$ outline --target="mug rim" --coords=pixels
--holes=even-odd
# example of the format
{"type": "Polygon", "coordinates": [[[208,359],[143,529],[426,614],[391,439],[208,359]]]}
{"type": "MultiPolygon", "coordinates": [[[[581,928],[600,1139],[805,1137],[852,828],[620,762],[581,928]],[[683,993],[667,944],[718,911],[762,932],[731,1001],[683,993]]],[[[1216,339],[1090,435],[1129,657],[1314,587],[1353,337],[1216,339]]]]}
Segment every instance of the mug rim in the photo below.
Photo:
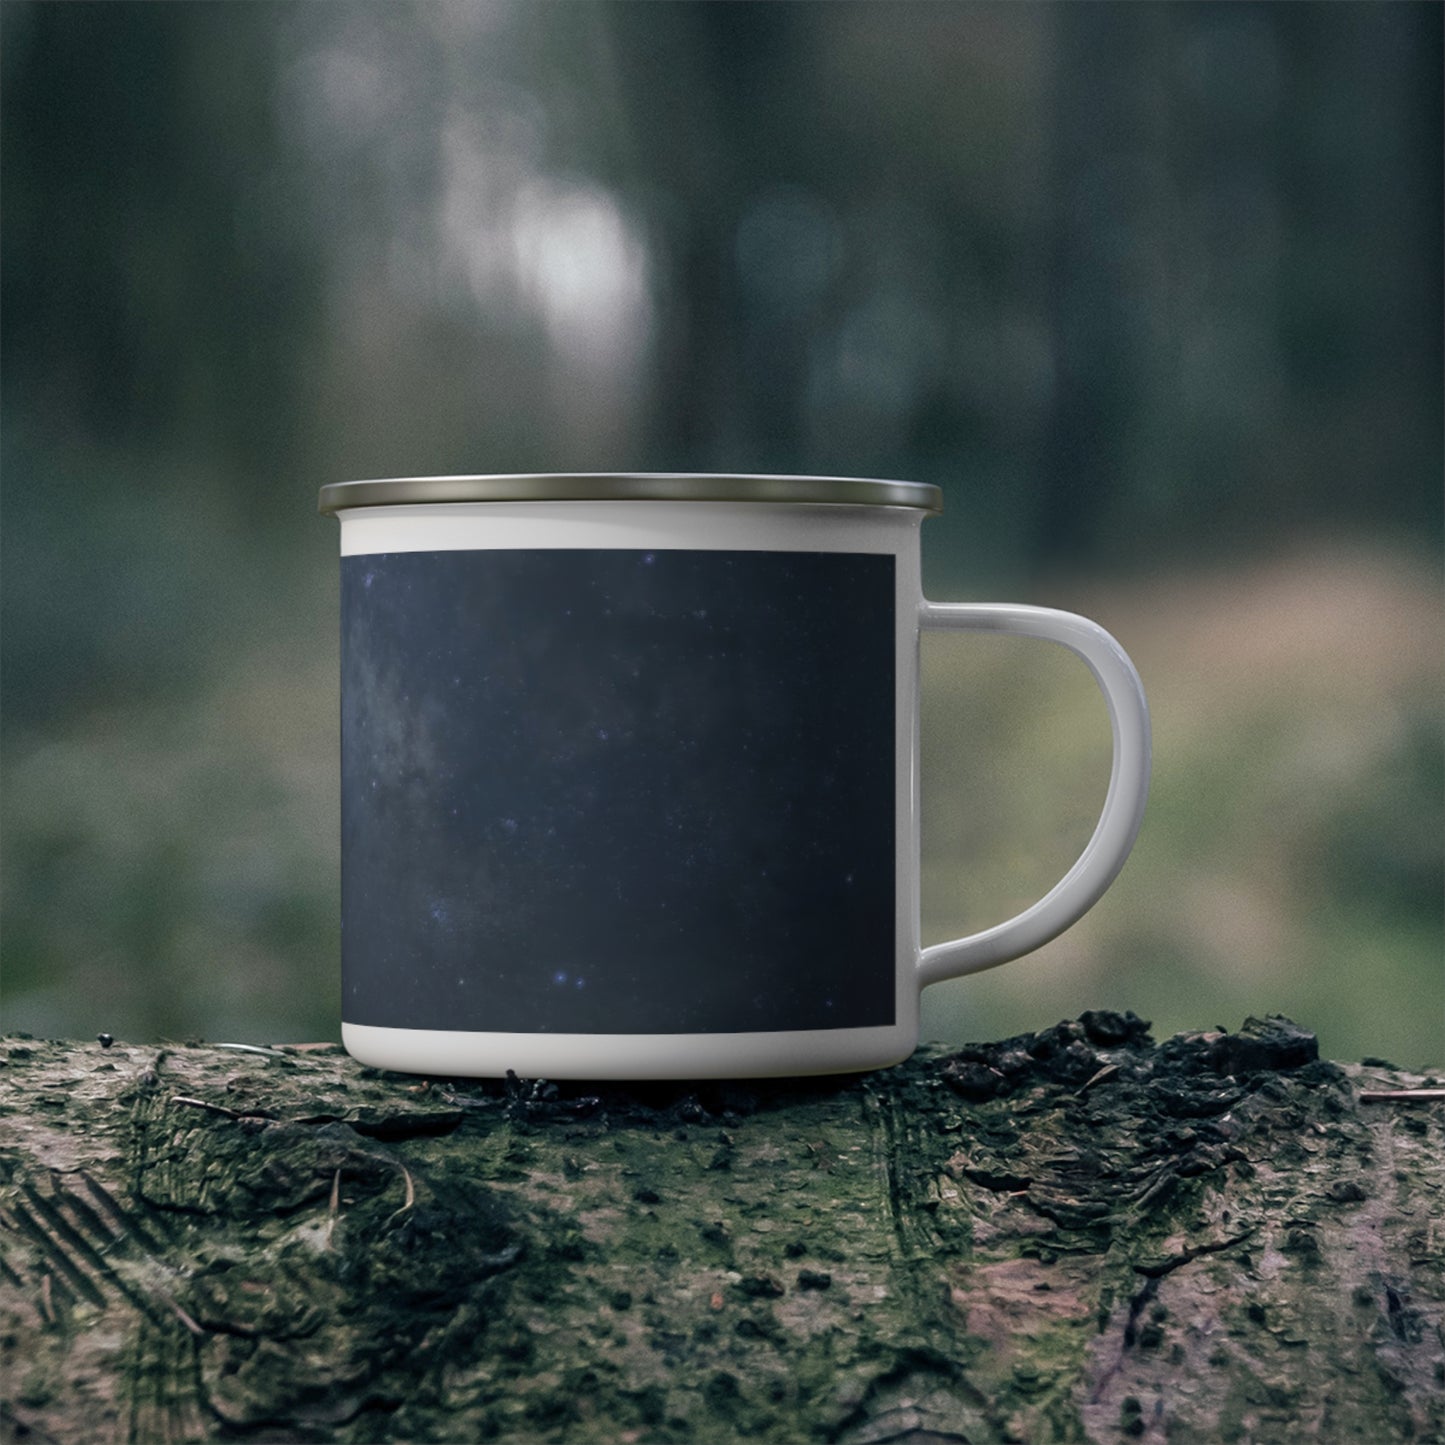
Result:
{"type": "Polygon", "coordinates": [[[937,515],[942,509],[942,492],[936,485],[890,480],[760,474],[610,472],[604,473],[461,475],[374,479],[329,483],[319,488],[318,511],[331,516],[344,509],[375,506],[548,501],[671,501],[903,507],[937,515]]]}

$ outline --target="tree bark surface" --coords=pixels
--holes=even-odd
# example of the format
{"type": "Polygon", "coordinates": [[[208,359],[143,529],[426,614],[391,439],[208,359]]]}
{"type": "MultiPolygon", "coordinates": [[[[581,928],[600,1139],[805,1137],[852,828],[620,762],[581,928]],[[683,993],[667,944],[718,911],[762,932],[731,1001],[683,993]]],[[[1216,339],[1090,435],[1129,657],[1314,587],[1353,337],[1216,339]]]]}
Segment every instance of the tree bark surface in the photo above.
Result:
{"type": "Polygon", "coordinates": [[[1318,1060],[1313,1037],[1282,1018],[1155,1043],[1134,1016],[1097,1012],[1041,1033],[949,1053],[925,1050],[901,1067],[862,1077],[698,1085],[587,1086],[408,1078],[360,1067],[336,1048],[148,1047],[7,1040],[0,1086],[0,1301],[5,1441],[731,1441],[944,1442],[1445,1440],[1445,1106],[1427,1098],[1363,1101],[1361,1091],[1439,1086],[1378,1061],[1342,1066],[1318,1060]]]}

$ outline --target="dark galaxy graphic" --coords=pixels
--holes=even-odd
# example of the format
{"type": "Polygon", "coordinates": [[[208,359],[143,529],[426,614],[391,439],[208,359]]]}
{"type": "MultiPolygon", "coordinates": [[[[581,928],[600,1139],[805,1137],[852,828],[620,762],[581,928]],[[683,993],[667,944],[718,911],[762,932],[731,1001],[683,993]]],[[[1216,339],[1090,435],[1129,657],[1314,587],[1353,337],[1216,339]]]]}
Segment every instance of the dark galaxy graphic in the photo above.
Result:
{"type": "Polygon", "coordinates": [[[737,1032],[887,1025],[894,1023],[894,558],[885,555],[737,551],[502,550],[367,555],[342,558],[342,877],[344,1017],[350,1023],[407,1028],[570,1033],[737,1032]]]}

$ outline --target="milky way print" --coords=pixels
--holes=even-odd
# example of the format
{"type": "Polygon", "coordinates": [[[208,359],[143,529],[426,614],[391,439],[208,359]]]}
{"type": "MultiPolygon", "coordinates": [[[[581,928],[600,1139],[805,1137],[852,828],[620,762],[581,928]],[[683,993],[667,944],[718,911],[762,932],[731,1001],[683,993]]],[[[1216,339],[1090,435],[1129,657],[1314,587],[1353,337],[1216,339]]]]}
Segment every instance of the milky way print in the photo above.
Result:
{"type": "Polygon", "coordinates": [[[350,1023],[407,1028],[570,1033],[744,1032],[886,1025],[894,1023],[894,558],[885,555],[736,551],[507,550],[357,555],[342,559],[343,1017],[350,1023]]]}

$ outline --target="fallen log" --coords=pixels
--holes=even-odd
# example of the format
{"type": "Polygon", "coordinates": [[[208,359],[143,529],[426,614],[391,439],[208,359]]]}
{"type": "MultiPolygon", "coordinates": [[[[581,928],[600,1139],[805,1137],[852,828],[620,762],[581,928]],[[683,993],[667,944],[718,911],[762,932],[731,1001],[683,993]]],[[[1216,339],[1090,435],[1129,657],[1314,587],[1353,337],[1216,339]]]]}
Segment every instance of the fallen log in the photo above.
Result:
{"type": "Polygon", "coordinates": [[[775,1441],[900,1442],[1445,1440],[1445,1149],[1440,1084],[1375,1060],[1346,1066],[1319,1060],[1313,1036],[1280,1017],[1154,1043],[1135,1016],[1097,1012],[1033,1035],[956,1051],[925,1050],[897,1069],[859,1077],[695,1085],[594,1086],[408,1078],[360,1067],[335,1047],[157,1047],[6,1040],[0,1084],[0,1303],[5,1441],[775,1441]]]}

